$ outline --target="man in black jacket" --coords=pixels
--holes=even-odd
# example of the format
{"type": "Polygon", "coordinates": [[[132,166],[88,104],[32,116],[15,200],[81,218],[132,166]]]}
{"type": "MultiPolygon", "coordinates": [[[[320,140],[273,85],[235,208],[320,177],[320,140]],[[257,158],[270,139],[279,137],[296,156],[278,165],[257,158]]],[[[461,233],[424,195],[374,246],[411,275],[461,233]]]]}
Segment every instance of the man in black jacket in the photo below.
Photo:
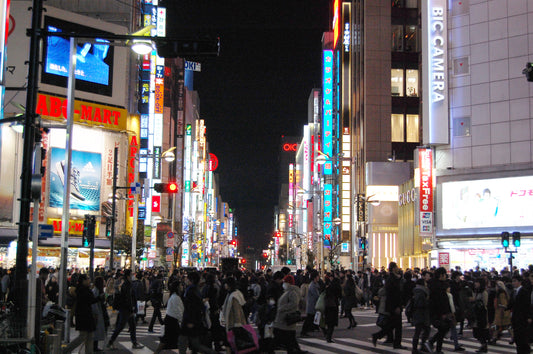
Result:
{"type": "Polygon", "coordinates": [[[401,344],[402,336],[402,303],[401,276],[399,268],[395,262],[390,262],[389,267],[389,272],[390,274],[385,284],[386,296],[386,304],[385,306],[386,310],[390,315],[390,322],[391,330],[394,330],[393,347],[396,349],[408,349],[401,344]]]}
{"type": "Polygon", "coordinates": [[[430,315],[433,326],[437,329],[437,333],[428,341],[431,346],[436,342],[436,352],[441,353],[444,337],[450,328],[452,321],[452,314],[447,293],[446,290],[448,286],[447,279],[447,272],[445,268],[441,267],[435,271],[434,276],[429,282],[428,286],[430,290],[430,315]]]}
{"type": "Polygon", "coordinates": [[[511,322],[514,333],[514,340],[516,344],[517,354],[526,354],[532,352],[529,345],[528,330],[531,323],[531,312],[530,308],[531,304],[531,287],[528,280],[524,285],[520,275],[514,275],[512,278],[512,283],[514,290],[512,296],[512,301],[511,305],[512,309],[512,313],[511,322]]]}
{"type": "Polygon", "coordinates": [[[119,294],[114,296],[119,296],[120,299],[115,329],[107,345],[107,349],[115,350],[114,342],[127,323],[129,324],[130,338],[134,349],[140,349],[145,347],[137,342],[136,333],[136,324],[135,317],[137,306],[135,295],[132,289],[131,276],[131,269],[126,269],[122,278],[122,283],[119,287],[119,294]]]}
{"type": "Polygon", "coordinates": [[[148,328],[148,332],[153,332],[153,328],[157,318],[162,326],[164,322],[162,316],[161,312],[161,308],[163,305],[163,294],[164,286],[162,274],[158,273],[155,278],[150,285],[149,295],[151,303],[154,309],[152,317],[148,328]]]}
{"type": "Polygon", "coordinates": [[[180,353],[185,352],[187,345],[195,352],[211,354],[217,354],[217,352],[202,343],[201,338],[205,336],[208,330],[204,324],[205,308],[198,286],[200,280],[200,276],[198,272],[190,272],[187,276],[186,281],[187,287],[184,293],[183,298],[184,310],[182,323],[179,340],[179,347],[180,353]]]}

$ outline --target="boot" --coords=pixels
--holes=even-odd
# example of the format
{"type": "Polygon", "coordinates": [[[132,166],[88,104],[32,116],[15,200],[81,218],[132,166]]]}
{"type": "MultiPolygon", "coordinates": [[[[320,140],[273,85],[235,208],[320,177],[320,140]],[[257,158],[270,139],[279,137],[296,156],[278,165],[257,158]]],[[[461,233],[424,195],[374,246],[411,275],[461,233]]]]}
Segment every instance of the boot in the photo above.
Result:
{"type": "Polygon", "coordinates": [[[476,353],[486,353],[488,352],[487,345],[485,344],[483,345],[477,350],[476,349],[476,353]]]}

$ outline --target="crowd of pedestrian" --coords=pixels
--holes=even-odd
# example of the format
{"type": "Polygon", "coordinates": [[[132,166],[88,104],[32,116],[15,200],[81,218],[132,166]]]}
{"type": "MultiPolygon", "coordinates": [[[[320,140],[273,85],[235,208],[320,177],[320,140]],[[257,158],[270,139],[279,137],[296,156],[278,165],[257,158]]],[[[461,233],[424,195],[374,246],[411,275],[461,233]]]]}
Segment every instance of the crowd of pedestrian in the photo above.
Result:
{"type": "MultiPolygon", "coordinates": [[[[489,346],[501,340],[503,332],[509,332],[510,344],[515,344],[517,353],[529,353],[533,330],[533,269],[492,271],[478,269],[467,271],[456,269],[450,271],[443,268],[401,270],[396,263],[390,262],[388,269],[342,270],[320,273],[310,267],[292,274],[287,266],[276,272],[233,271],[225,274],[215,270],[201,272],[177,269],[168,274],[164,269],[145,269],[134,274],[128,269],[112,271],[97,268],[92,283],[85,272],[72,269],[68,279],[67,307],[71,309],[73,325],[80,334],[63,349],[66,354],[83,344],[87,353],[100,351],[104,348],[115,349],[116,338],[127,325],[133,349],[144,347],[137,341],[136,328],[138,322],[148,323],[148,331],[153,332],[156,321],[165,326],[156,353],[164,349],[179,349],[180,354],[190,350],[200,353],[220,353],[235,350],[232,338],[248,333],[235,330],[241,328],[257,333],[257,351],[267,353],[283,348],[289,353],[303,353],[296,338],[309,336],[311,332],[320,331],[328,343],[334,342],[334,332],[339,323],[339,317],[345,317],[349,324],[348,329],[354,329],[358,326],[352,313],[354,308],[374,308],[377,314],[376,326],[379,330],[372,334],[372,343],[376,347],[382,337],[396,349],[408,349],[402,345],[402,320],[405,316],[415,330],[412,339],[412,353],[429,352],[441,353],[444,339],[448,336],[454,345],[454,351],[460,352],[465,350],[461,343],[465,328],[472,328],[473,337],[479,341],[479,349],[475,352],[486,353],[489,346]],[[110,329],[110,311],[117,311],[115,327],[110,329]],[[145,317],[148,305],[153,307],[151,320],[145,317]],[[299,335],[296,324],[303,321],[299,335]],[[166,308],[164,319],[161,311],[166,308]]],[[[52,269],[43,268],[39,273],[43,302],[58,300],[57,273],[52,269]]],[[[9,286],[2,287],[2,297],[9,293],[9,286]]],[[[253,334],[246,338],[254,347],[253,334]]]]}

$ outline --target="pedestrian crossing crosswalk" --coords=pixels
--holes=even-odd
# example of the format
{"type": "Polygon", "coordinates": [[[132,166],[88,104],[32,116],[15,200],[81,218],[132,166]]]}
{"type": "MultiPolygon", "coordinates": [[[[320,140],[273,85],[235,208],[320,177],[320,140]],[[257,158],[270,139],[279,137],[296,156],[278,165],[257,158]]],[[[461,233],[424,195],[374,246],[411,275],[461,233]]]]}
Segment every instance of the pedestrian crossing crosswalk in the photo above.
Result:
{"type": "MultiPolygon", "coordinates": [[[[401,344],[408,349],[395,349],[390,346],[379,344],[374,348],[370,337],[365,340],[353,338],[334,338],[334,343],[328,343],[322,338],[299,338],[300,348],[309,352],[317,354],[324,353],[356,353],[361,354],[384,353],[411,354],[411,338],[404,338],[401,344]]],[[[488,353],[511,353],[516,351],[516,346],[502,342],[488,347],[488,353]]],[[[480,346],[478,342],[473,338],[460,339],[460,344],[466,349],[465,353],[474,353],[480,346]]],[[[454,346],[451,341],[445,341],[443,347],[443,352],[454,352],[454,346]]]]}

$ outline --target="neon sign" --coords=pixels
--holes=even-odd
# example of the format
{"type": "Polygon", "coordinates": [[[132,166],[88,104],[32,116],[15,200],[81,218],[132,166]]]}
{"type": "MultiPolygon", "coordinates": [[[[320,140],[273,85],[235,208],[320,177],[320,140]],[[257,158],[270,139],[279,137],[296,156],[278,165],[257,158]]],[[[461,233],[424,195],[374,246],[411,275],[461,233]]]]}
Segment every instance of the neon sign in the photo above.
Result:
{"type": "MultiPolygon", "coordinates": [[[[323,152],[329,157],[333,157],[333,51],[329,50],[324,50],[323,57],[323,111],[323,152]]],[[[332,168],[331,164],[326,164],[324,167],[324,175],[332,175],[332,168]]]]}
{"type": "Polygon", "coordinates": [[[285,143],[283,146],[283,150],[287,152],[296,152],[298,144],[296,143],[292,144],[288,143],[285,143]]]}

